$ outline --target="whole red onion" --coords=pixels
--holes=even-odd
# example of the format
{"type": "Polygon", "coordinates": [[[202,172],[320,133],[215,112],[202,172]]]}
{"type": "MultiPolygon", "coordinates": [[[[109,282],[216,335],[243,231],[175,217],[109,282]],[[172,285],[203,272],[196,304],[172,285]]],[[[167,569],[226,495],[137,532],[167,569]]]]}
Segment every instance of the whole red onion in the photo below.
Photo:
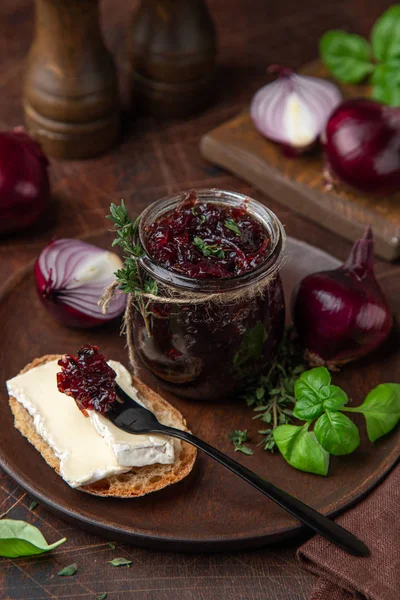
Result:
{"type": "Polygon", "coordinates": [[[49,195],[48,160],[41,150],[39,144],[26,134],[22,128],[17,128],[12,131],[0,133],[0,234],[12,232],[22,229],[33,223],[43,212],[47,204],[49,195]]]}
{"type": "Polygon", "coordinates": [[[354,99],[343,102],[339,105],[328,120],[322,139],[328,170],[334,180],[338,178],[347,184],[363,192],[372,193],[384,193],[388,194],[400,191],[400,108],[387,106],[368,99],[354,99]]]}
{"type": "Polygon", "coordinates": [[[311,274],[303,279],[294,292],[292,302],[292,314],[294,323],[305,348],[306,356],[311,364],[320,365],[325,364],[330,367],[346,363],[365,355],[379,346],[388,336],[393,324],[391,312],[386,299],[374,276],[373,265],[373,241],[372,230],[368,228],[361,239],[355,243],[346,262],[339,269],[311,274]]]}

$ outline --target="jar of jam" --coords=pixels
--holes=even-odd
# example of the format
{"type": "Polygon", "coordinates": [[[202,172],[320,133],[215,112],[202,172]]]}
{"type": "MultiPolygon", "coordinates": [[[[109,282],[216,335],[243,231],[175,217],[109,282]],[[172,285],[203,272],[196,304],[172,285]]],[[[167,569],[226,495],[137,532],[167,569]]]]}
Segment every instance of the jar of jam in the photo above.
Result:
{"type": "Polygon", "coordinates": [[[284,297],[279,272],[282,263],[285,240],[284,229],[275,214],[258,202],[238,193],[213,189],[202,189],[162,199],[149,206],[141,215],[139,233],[145,255],[140,260],[141,266],[156,284],[158,299],[147,299],[147,324],[140,312],[132,310],[128,325],[128,339],[137,367],[145,366],[155,375],[161,387],[183,397],[200,400],[213,400],[231,398],[249,378],[255,376],[270,363],[283,333],[285,317],[284,297]]]}

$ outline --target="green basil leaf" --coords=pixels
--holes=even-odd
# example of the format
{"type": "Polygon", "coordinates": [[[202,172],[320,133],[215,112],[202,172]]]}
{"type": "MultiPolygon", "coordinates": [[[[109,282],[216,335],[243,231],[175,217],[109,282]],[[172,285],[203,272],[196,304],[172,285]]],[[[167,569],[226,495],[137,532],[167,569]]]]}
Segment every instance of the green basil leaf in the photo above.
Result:
{"type": "Polygon", "coordinates": [[[382,14],[373,27],[371,33],[371,38],[373,53],[376,58],[382,61],[388,61],[394,58],[400,58],[400,4],[395,4],[382,14]]]}
{"type": "Polygon", "coordinates": [[[391,106],[400,106],[400,60],[392,62],[377,65],[371,78],[371,83],[373,84],[371,96],[376,100],[377,100],[391,106]]]}
{"type": "Polygon", "coordinates": [[[345,411],[355,412],[363,414],[366,420],[367,431],[370,441],[374,441],[391,431],[396,426],[400,419],[400,384],[393,383],[379,384],[377,387],[370,391],[362,405],[355,408],[346,408],[345,411]]]}
{"type": "Polygon", "coordinates": [[[324,401],[323,404],[324,409],[327,410],[335,411],[339,410],[348,403],[349,400],[347,394],[339,387],[334,385],[330,385],[329,388],[330,394],[329,398],[324,401]]]}
{"type": "Polygon", "coordinates": [[[50,545],[48,545],[42,533],[35,527],[23,521],[8,519],[2,519],[0,522],[0,556],[11,558],[26,556],[30,556],[50,551],[66,541],[66,537],[50,545]]]}
{"type": "Polygon", "coordinates": [[[65,567],[62,569],[56,574],[59,576],[73,576],[77,572],[78,568],[76,564],[74,563],[70,565],[65,567]]]}
{"type": "Polygon", "coordinates": [[[107,593],[104,593],[100,594],[97,598],[97,600],[106,600],[108,595],[107,593]]]}
{"type": "Polygon", "coordinates": [[[113,550],[117,549],[116,548],[115,544],[111,542],[108,542],[108,546],[113,550]]]}
{"type": "Polygon", "coordinates": [[[325,33],[320,40],[320,55],[321,59],[330,72],[340,81],[347,83],[360,83],[374,68],[371,62],[371,48],[368,42],[360,36],[347,33],[341,30],[332,30],[325,33]]]}
{"type": "Polygon", "coordinates": [[[357,426],[345,415],[340,412],[335,412],[327,411],[318,419],[315,425],[314,430],[317,439],[323,448],[332,455],[338,456],[352,453],[360,445],[360,438],[357,426]]]}
{"type": "Polygon", "coordinates": [[[29,510],[33,511],[39,504],[36,500],[32,500],[29,506],[29,510]]]}
{"type": "Polygon", "coordinates": [[[329,455],[318,442],[314,433],[307,430],[308,424],[304,426],[300,427],[292,425],[282,425],[277,427],[273,432],[274,439],[282,455],[288,463],[296,469],[321,475],[327,475],[329,466],[329,455]]]}
{"type": "Polygon", "coordinates": [[[119,558],[115,558],[111,561],[108,561],[111,565],[116,567],[121,566],[128,566],[132,564],[132,560],[127,559],[120,557],[119,558]]]}
{"type": "Polygon", "coordinates": [[[324,367],[318,367],[304,372],[297,380],[294,387],[294,393],[296,400],[295,408],[292,414],[297,418],[310,421],[320,416],[324,410],[323,404],[330,396],[330,387],[331,377],[329,371],[324,367]]]}

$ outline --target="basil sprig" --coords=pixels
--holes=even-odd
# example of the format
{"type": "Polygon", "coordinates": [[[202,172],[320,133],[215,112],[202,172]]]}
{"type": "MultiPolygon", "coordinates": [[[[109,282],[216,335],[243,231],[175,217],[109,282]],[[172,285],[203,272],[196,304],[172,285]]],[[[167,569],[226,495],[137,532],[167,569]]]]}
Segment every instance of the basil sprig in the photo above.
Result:
{"type": "Polygon", "coordinates": [[[359,83],[370,75],[370,82],[372,86],[372,98],[393,106],[400,106],[400,4],[396,4],[391,7],[378,18],[371,31],[370,42],[358,35],[348,33],[342,30],[332,30],[325,33],[320,40],[320,52],[321,60],[337,80],[346,83],[359,83]]]}
{"type": "Polygon", "coordinates": [[[302,373],[294,385],[295,406],[292,415],[307,422],[302,426],[288,425],[278,426],[273,432],[274,439],[282,455],[288,463],[296,469],[322,475],[328,475],[329,455],[343,455],[352,453],[360,444],[360,435],[357,427],[343,412],[359,413],[365,416],[368,438],[373,442],[391,431],[400,420],[400,384],[392,383],[382,384],[370,391],[363,403],[357,407],[348,407],[348,398],[345,392],[337,386],[331,384],[331,375],[325,367],[318,367],[302,373]],[[313,432],[309,427],[314,423],[313,432]]]}

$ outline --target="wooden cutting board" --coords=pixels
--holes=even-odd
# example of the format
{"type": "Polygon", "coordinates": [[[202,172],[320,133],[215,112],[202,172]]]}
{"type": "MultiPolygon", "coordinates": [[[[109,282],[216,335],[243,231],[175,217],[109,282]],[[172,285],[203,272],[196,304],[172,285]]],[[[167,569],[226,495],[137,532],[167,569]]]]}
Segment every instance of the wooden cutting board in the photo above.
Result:
{"type": "MultiPolygon", "coordinates": [[[[376,254],[388,260],[394,260],[400,256],[400,193],[389,197],[368,196],[347,190],[338,190],[326,191],[323,175],[323,160],[321,152],[295,159],[284,157],[279,146],[265,139],[255,128],[247,110],[241,114],[206,134],[201,140],[200,149],[205,158],[251,183],[269,196],[308,218],[352,241],[358,239],[368,224],[373,226],[376,243],[376,254]]],[[[304,74],[328,78],[327,70],[317,61],[304,66],[301,70],[304,74]]],[[[367,86],[347,86],[340,86],[346,98],[368,95],[367,86]]]]}

